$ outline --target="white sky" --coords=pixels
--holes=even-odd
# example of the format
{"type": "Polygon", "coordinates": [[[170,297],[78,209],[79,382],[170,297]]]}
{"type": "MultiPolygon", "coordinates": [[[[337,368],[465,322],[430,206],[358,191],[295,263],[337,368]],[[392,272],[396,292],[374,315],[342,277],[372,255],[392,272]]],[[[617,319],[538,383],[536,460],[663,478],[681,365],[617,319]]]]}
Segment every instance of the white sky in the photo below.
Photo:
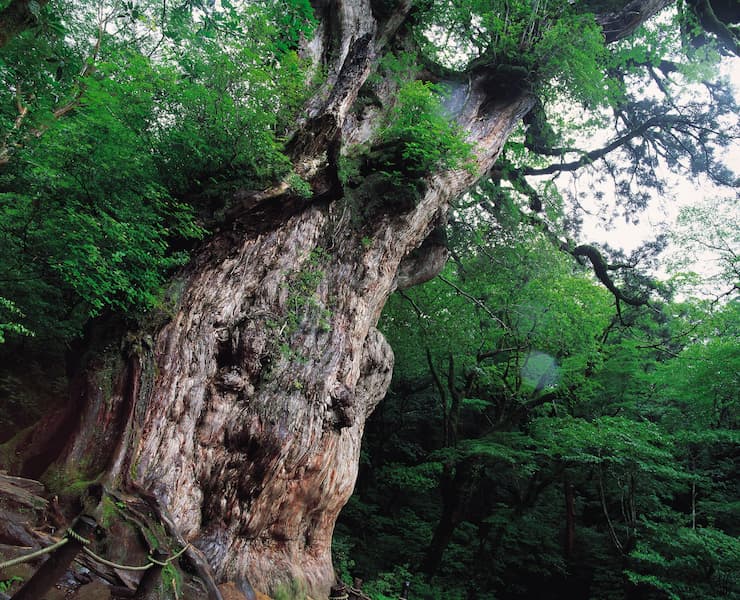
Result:
{"type": "MultiPolygon", "coordinates": [[[[680,208],[701,199],[710,199],[716,196],[718,191],[706,182],[690,181],[674,177],[676,184],[672,191],[672,197],[656,198],[640,219],[640,223],[628,224],[622,219],[613,230],[606,230],[598,218],[589,217],[587,221],[587,231],[599,236],[611,245],[622,248],[629,251],[654,234],[655,228],[665,224],[673,224],[680,208]]],[[[733,85],[735,97],[740,97],[740,58],[734,57],[723,60],[723,70],[728,74],[733,85]]],[[[736,140],[735,144],[727,150],[725,164],[740,177],[740,140],[736,140]]],[[[722,190],[718,192],[727,196],[728,190],[722,190]]],[[[598,211],[598,207],[593,206],[594,212],[598,211]]],[[[740,207],[737,213],[740,219],[740,207]]]]}
{"type": "MultiPolygon", "coordinates": [[[[669,194],[661,197],[655,196],[646,210],[637,216],[638,221],[628,223],[621,217],[616,217],[609,226],[599,214],[611,214],[614,206],[614,199],[598,201],[589,193],[583,203],[584,208],[592,214],[584,213],[583,233],[580,242],[605,243],[629,252],[647,240],[655,238],[657,232],[673,229],[680,209],[688,205],[705,204],[712,206],[722,201],[729,207],[728,214],[740,228],[740,201],[737,190],[718,189],[705,180],[691,181],[666,172],[665,177],[675,183],[668,186],[669,194]]],[[[740,96],[740,57],[723,60],[723,69],[729,76],[734,88],[736,97],[740,96]]],[[[725,164],[740,177],[740,139],[725,151],[725,164]]],[[[563,190],[570,186],[582,192],[589,192],[589,183],[584,179],[576,181],[571,174],[563,174],[558,180],[558,187],[563,190]]],[[[692,268],[699,273],[705,273],[716,260],[710,254],[704,254],[695,261],[692,268]]],[[[669,246],[664,257],[669,259],[681,253],[682,249],[669,246]]],[[[666,272],[661,269],[660,276],[667,277],[666,272]]],[[[740,255],[740,248],[735,249],[740,255]]]]}

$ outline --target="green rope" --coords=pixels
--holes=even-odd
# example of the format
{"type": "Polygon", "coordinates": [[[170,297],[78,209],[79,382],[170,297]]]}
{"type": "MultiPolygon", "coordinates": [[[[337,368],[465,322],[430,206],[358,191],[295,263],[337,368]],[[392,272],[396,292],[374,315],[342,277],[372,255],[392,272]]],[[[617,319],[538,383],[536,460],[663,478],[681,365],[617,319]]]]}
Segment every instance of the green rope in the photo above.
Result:
{"type": "Polygon", "coordinates": [[[4,569],[8,567],[28,561],[53,551],[67,543],[70,539],[66,537],[47,547],[23,556],[17,557],[13,559],[0,563],[0,569],[4,569]]]}
{"type": "Polygon", "coordinates": [[[180,551],[163,562],[155,559],[151,556],[147,556],[148,560],[147,564],[139,566],[132,566],[116,563],[103,558],[98,555],[88,548],[84,546],[83,551],[99,563],[110,567],[124,570],[139,571],[144,571],[150,568],[156,564],[160,566],[165,567],[171,562],[180,556],[189,548],[190,544],[186,544],[180,551]]]}
{"type": "Polygon", "coordinates": [[[66,531],[68,537],[73,539],[85,546],[89,545],[90,541],[83,537],[72,529],[70,528],[66,531]]]}
{"type": "Polygon", "coordinates": [[[132,566],[124,565],[107,560],[101,557],[96,554],[91,550],[86,547],[82,550],[95,560],[100,563],[107,566],[124,570],[141,571],[147,570],[152,567],[154,563],[149,562],[145,565],[139,566],[132,566]]]}
{"type": "Polygon", "coordinates": [[[4,569],[11,566],[32,560],[47,553],[52,552],[66,544],[71,538],[83,544],[83,551],[99,563],[114,568],[136,571],[143,571],[148,569],[156,564],[160,566],[165,567],[178,558],[191,546],[187,543],[181,550],[163,562],[148,556],[149,561],[146,565],[138,566],[132,566],[124,565],[107,560],[99,556],[87,547],[90,542],[71,529],[68,529],[64,538],[49,546],[25,555],[0,563],[0,569],[4,569]]]}
{"type": "Polygon", "coordinates": [[[154,558],[149,554],[148,559],[152,563],[164,567],[168,566],[168,564],[180,557],[190,546],[189,542],[179,551],[175,554],[164,561],[159,561],[154,558]]]}

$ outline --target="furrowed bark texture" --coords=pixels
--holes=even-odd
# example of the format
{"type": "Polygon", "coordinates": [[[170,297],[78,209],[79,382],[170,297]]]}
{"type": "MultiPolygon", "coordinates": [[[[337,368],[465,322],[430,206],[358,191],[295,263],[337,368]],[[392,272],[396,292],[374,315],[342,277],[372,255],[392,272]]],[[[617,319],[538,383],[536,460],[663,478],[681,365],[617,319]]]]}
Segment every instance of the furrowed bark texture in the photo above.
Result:
{"type": "MultiPolygon", "coordinates": [[[[96,365],[73,388],[72,411],[81,415],[59,463],[85,466],[88,472],[102,472],[108,485],[148,490],[172,518],[179,535],[203,552],[219,582],[246,579],[264,592],[292,579],[301,581],[314,598],[326,597],[334,578],[330,552],[334,522],[354,487],[364,421],[384,395],[391,378],[393,353],[375,326],[386,299],[397,286],[406,287],[432,277],[444,263],[444,253],[428,242],[428,259],[415,252],[445,218],[449,203],[491,168],[508,134],[533,104],[533,98],[518,91],[508,91],[494,70],[478,69],[463,83],[453,84],[449,108],[476,148],[476,170],[432,174],[426,179],[418,202],[387,203],[358,225],[336,175],[336,156],[349,145],[368,140],[380,114],[372,105],[355,114],[350,110],[377,57],[402,23],[408,5],[402,1],[396,13],[377,24],[368,1],[316,3],[321,22],[316,39],[307,47],[307,55],[328,73],[325,86],[314,96],[291,144],[296,171],[311,182],[315,200],[304,201],[292,196],[285,185],[258,196],[245,193],[231,229],[217,233],[206,243],[178,281],[180,292],[170,320],[151,337],[129,340],[129,353],[113,365],[96,365]]],[[[39,453],[28,471],[40,470],[48,460],[39,453]]]]}
{"type": "MultiPolygon", "coordinates": [[[[364,421],[383,396],[391,378],[393,354],[375,326],[386,299],[396,285],[396,274],[404,256],[419,245],[446,211],[448,200],[471,184],[472,176],[465,172],[433,176],[421,202],[408,213],[382,215],[376,223],[357,232],[339,203],[305,207],[270,231],[256,231],[236,240],[233,232],[216,237],[193,265],[176,315],[157,336],[154,348],[157,376],[132,419],[136,449],[128,467],[139,484],[151,490],[169,510],[184,536],[205,553],[219,580],[237,580],[246,575],[255,587],[268,590],[289,579],[300,579],[316,597],[325,596],[334,579],[330,551],[334,522],[354,487],[364,421]]],[[[490,161],[530,102],[521,99],[504,105],[476,130],[490,161]]]]}
{"type": "MultiPolygon", "coordinates": [[[[217,235],[200,254],[189,270],[175,315],[153,340],[151,380],[138,386],[132,410],[127,415],[129,436],[106,469],[151,491],[169,511],[182,535],[203,551],[219,580],[239,580],[245,576],[257,589],[272,590],[283,581],[300,580],[314,597],[325,597],[335,578],[330,552],[334,522],[354,489],[364,420],[384,395],[391,378],[393,353],[380,333],[374,328],[387,297],[397,285],[397,273],[405,255],[419,246],[446,212],[448,201],[470,185],[474,177],[465,171],[432,176],[420,202],[407,212],[382,214],[359,230],[351,225],[347,207],[339,201],[306,206],[270,228],[257,227],[217,235]]],[[[478,112],[489,99],[483,88],[472,90],[461,117],[476,135],[481,170],[488,167],[514,125],[531,104],[521,97],[478,112]]],[[[81,431],[67,456],[88,456],[90,441],[81,431]]],[[[314,140],[326,135],[321,130],[302,146],[301,164],[307,163],[314,140]]],[[[342,132],[342,113],[339,109],[336,131],[342,132]]]]}

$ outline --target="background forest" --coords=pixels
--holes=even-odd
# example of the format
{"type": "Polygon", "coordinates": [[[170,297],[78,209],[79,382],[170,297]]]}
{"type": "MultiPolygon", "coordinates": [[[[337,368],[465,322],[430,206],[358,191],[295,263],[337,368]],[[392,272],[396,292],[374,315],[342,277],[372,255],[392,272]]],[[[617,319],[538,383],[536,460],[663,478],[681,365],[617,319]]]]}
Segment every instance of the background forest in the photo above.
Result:
{"type": "MultiPolygon", "coordinates": [[[[677,599],[740,598],[740,436],[740,295],[740,215],[737,204],[737,135],[717,127],[725,110],[737,111],[732,96],[720,97],[720,56],[702,45],[677,47],[666,35],[682,12],[640,30],[632,40],[610,47],[609,61],[625,69],[595,92],[577,70],[570,81],[557,77],[539,90],[547,109],[524,118],[527,127],[511,136],[492,178],[455,203],[444,236],[452,258],[437,279],[391,296],[379,325],[395,351],[393,386],[366,426],[358,487],[338,522],[334,545],[338,568],[348,583],[358,576],[372,598],[397,598],[405,581],[410,583],[410,598],[469,599],[677,599]],[[642,243],[622,238],[630,253],[603,244],[577,246],[573,239],[584,239],[581,210],[595,198],[601,218],[627,238],[647,207],[661,206],[676,217],[667,229],[656,226],[642,243]],[[687,179],[701,182],[692,202],[679,212],[673,205],[687,179]],[[579,107],[575,113],[561,103],[574,97],[579,107]],[[582,179],[554,178],[570,171],[582,179]],[[713,153],[725,147],[724,163],[713,153]]],[[[465,37],[453,29],[446,42],[465,37]]]]}
{"type": "MultiPolygon", "coordinates": [[[[397,598],[400,580],[412,580],[413,598],[740,598],[738,431],[738,374],[740,370],[740,307],[735,290],[724,302],[695,298],[665,299],[615,314],[614,297],[594,281],[590,272],[554,250],[538,228],[512,217],[504,201],[495,226],[482,225],[471,232],[468,218],[454,221],[449,236],[454,258],[436,280],[392,297],[382,322],[398,361],[391,390],[367,425],[358,489],[341,515],[335,547],[343,571],[372,580],[364,587],[380,598],[397,598]]],[[[737,228],[714,239],[724,246],[727,275],[737,268],[737,228]]]]}
{"type": "MultiPolygon", "coordinates": [[[[335,529],[334,564],[343,580],[364,579],[363,590],[377,600],[399,597],[402,582],[411,581],[409,599],[740,599],[740,218],[737,207],[738,112],[730,82],[722,76],[737,50],[737,7],[716,2],[720,25],[708,29],[694,1],[671,7],[630,37],[617,42],[592,18],[608,2],[428,1],[414,13],[414,48],[398,47],[380,59],[352,110],[381,112],[374,143],[342,149],[337,176],[352,228],[418,201],[423,177],[436,170],[474,170],[475,151],[450,119],[460,98],[464,70],[494,64],[503,86],[539,98],[505,146],[493,170],[455,203],[434,234],[451,255],[439,277],[392,295],[378,325],[396,353],[390,392],[366,424],[358,484],[335,529]],[[634,221],[658,196],[670,204],[677,178],[690,179],[708,190],[706,199],[684,208],[674,226],[628,253],[594,241],[585,245],[580,213],[586,197],[614,204],[612,219],[634,221]],[[582,195],[568,193],[556,175],[580,173],[582,195]],[[392,86],[394,104],[377,108],[377,88],[392,86]]],[[[30,15],[14,30],[6,19],[0,42],[0,444],[2,468],[14,468],[14,442],[53,406],[89,351],[120,343],[127,350],[148,344],[147,338],[120,334],[137,327],[152,330],[173,316],[179,283],[173,276],[205,238],[233,227],[244,196],[277,190],[309,202],[313,186],[290,160],[298,116],[326,77],[301,50],[317,25],[309,0],[278,2],[14,2],[0,0],[0,11],[24,3],[30,15]]],[[[332,314],[314,296],[328,255],[313,251],[311,267],[284,295],[297,307],[276,334],[283,353],[305,317],[328,329],[332,314]]],[[[392,10],[391,0],[373,3],[376,16],[392,10]]]]}

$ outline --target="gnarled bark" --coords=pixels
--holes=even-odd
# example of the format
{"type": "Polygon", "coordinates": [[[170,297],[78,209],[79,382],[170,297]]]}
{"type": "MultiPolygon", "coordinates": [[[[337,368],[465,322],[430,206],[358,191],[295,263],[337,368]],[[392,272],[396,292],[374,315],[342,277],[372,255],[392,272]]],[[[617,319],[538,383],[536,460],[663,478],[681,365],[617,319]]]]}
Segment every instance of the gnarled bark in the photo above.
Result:
{"type": "MultiPolygon", "coordinates": [[[[364,421],[383,396],[391,378],[393,353],[375,326],[387,297],[397,285],[431,277],[443,265],[437,243],[430,255],[411,255],[445,217],[449,200],[469,187],[478,176],[464,170],[430,175],[423,183],[424,191],[416,203],[400,202],[396,208],[387,206],[360,225],[354,223],[334,170],[337,152],[371,130],[378,113],[347,116],[391,26],[376,23],[368,2],[334,3],[333,22],[324,21],[312,51],[316,57],[338,56],[330,68],[326,94],[318,94],[291,145],[297,170],[313,184],[315,201],[301,201],[279,186],[264,197],[245,197],[231,229],[217,234],[205,244],[178,281],[182,291],[168,322],[151,336],[129,341],[129,357],[111,366],[107,384],[100,364],[76,388],[82,415],[61,460],[72,469],[84,464],[109,485],[149,489],[171,516],[179,533],[203,552],[220,581],[248,578],[257,589],[269,590],[292,578],[301,581],[315,597],[325,597],[335,578],[330,553],[333,525],[354,487],[364,421]],[[406,265],[400,277],[396,275],[404,258],[406,265]]],[[[489,74],[470,81],[457,117],[475,145],[478,174],[490,168],[511,129],[531,107],[532,99],[521,95],[500,100],[489,93],[489,74]]]]}
{"type": "MultiPolygon", "coordinates": [[[[522,91],[508,91],[496,82],[496,71],[480,67],[451,94],[462,101],[452,110],[476,152],[475,169],[431,174],[424,180],[419,200],[384,207],[358,225],[336,174],[336,157],[351,144],[367,140],[380,115],[375,109],[353,114],[350,109],[384,46],[402,23],[410,3],[403,2],[379,23],[368,0],[336,1],[319,5],[320,27],[305,53],[328,72],[325,87],[313,97],[290,145],[296,171],[313,185],[314,200],[295,198],[284,184],[262,194],[242,194],[229,229],[217,233],[205,243],[173,287],[181,290],[166,323],[145,336],[131,338],[124,353],[112,362],[93,364],[74,387],[72,405],[81,416],[57,462],[96,475],[109,486],[148,490],[171,516],[179,535],[203,552],[219,581],[247,579],[266,592],[291,579],[300,580],[314,597],[326,597],[334,577],[329,549],[336,516],[353,491],[365,419],[383,396],[390,381],[393,353],[375,326],[388,295],[395,289],[433,276],[443,263],[439,245],[429,240],[430,254],[413,253],[445,218],[449,200],[461,194],[492,167],[509,133],[533,105],[534,99],[522,91]]],[[[42,470],[52,457],[37,453],[29,472],[42,470]]]]}

